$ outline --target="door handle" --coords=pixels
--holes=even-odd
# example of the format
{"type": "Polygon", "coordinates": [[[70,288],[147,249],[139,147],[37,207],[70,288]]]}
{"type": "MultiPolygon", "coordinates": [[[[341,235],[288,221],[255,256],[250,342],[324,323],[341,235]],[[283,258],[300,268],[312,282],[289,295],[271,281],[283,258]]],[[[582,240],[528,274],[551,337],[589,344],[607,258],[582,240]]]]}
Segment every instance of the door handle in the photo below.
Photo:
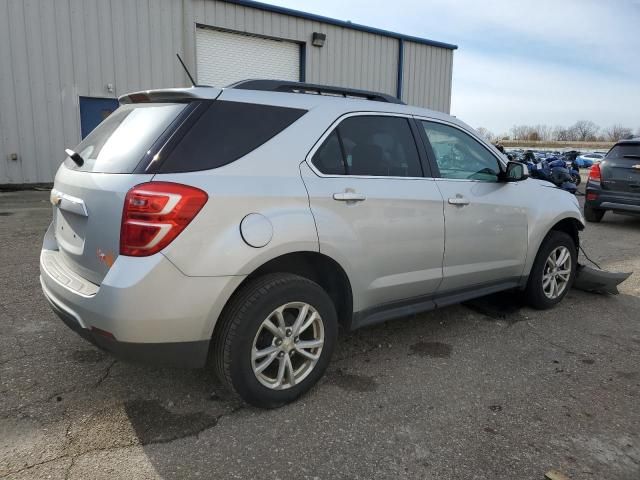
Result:
{"type": "Polygon", "coordinates": [[[365,195],[347,191],[348,192],[334,193],[333,195],[333,199],[339,201],[354,202],[363,201],[367,198],[365,195]]]}
{"type": "Polygon", "coordinates": [[[464,206],[469,205],[470,201],[466,198],[460,195],[455,196],[457,197],[452,197],[448,199],[448,203],[452,205],[460,206],[464,206]]]}

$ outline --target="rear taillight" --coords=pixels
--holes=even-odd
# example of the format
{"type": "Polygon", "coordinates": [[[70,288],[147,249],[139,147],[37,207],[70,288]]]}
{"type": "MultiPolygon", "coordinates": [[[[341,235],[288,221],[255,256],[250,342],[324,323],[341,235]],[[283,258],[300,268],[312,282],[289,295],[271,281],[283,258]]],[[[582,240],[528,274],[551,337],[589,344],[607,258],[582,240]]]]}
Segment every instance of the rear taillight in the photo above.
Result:
{"type": "Polygon", "coordinates": [[[601,172],[600,165],[598,164],[594,164],[590,169],[588,179],[591,180],[597,181],[601,181],[601,172]]]}
{"type": "Polygon", "coordinates": [[[123,212],[120,237],[120,254],[130,256],[147,256],[157,253],[173,241],[193,219],[208,200],[208,195],[203,191],[193,187],[175,183],[163,182],[151,182],[134,186],[126,195],[123,212]]]}

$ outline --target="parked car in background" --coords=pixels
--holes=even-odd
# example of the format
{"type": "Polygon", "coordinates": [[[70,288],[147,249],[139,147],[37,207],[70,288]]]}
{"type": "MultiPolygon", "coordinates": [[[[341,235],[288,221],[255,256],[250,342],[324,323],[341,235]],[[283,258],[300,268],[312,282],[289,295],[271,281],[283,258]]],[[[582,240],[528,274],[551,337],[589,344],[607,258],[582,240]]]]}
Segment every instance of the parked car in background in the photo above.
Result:
{"type": "Polygon", "coordinates": [[[576,157],[574,163],[577,167],[582,168],[590,168],[594,163],[598,163],[604,158],[605,154],[597,153],[585,153],[587,154],[582,154],[576,157]]]}
{"type": "Polygon", "coordinates": [[[615,213],[634,214],[640,214],[640,138],[620,141],[614,145],[601,162],[595,164],[591,167],[586,186],[584,212],[586,220],[590,222],[597,222],[601,221],[606,211],[611,211],[615,213]]]}
{"type": "Polygon", "coordinates": [[[207,87],[139,92],[121,97],[121,106],[78,145],[59,168],[52,191],[53,221],[45,235],[40,262],[43,293],[62,320],[84,338],[122,358],[195,367],[205,366],[208,354],[221,381],[246,401],[261,407],[277,407],[293,400],[311,388],[324,373],[334,348],[339,327],[349,330],[437,308],[503,290],[522,289],[531,306],[548,309],[560,302],[570,289],[576,273],[580,229],[585,228],[576,197],[544,181],[529,178],[525,165],[507,160],[470,127],[451,115],[406,105],[387,95],[317,85],[255,80],[222,89],[207,87]]]}

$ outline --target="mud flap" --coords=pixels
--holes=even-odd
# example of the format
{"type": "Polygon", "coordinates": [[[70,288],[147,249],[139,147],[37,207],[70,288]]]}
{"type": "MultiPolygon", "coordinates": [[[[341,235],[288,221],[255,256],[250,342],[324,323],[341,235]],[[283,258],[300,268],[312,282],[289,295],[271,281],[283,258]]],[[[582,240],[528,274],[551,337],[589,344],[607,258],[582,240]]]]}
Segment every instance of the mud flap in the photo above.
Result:
{"type": "Polygon", "coordinates": [[[574,281],[573,288],[590,292],[605,294],[612,294],[614,295],[619,293],[617,286],[628,278],[632,272],[610,272],[593,268],[579,264],[577,268],[576,277],[574,281]]]}

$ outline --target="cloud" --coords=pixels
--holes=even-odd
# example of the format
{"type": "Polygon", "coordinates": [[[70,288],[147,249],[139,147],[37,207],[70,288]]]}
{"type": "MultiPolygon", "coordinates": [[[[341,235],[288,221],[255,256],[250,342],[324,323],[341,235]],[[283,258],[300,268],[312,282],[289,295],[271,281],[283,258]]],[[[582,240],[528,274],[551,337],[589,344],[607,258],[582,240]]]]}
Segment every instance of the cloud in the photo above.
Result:
{"type": "Polygon", "coordinates": [[[452,113],[474,126],[483,126],[497,133],[505,132],[514,124],[532,124],[569,125],[580,119],[589,119],[604,127],[616,123],[622,123],[634,129],[640,127],[640,95],[638,91],[638,83],[634,78],[616,77],[614,81],[606,72],[593,72],[571,66],[549,65],[543,62],[535,62],[515,57],[494,57],[486,54],[467,52],[456,57],[454,61],[454,86],[452,100],[452,113]]]}

